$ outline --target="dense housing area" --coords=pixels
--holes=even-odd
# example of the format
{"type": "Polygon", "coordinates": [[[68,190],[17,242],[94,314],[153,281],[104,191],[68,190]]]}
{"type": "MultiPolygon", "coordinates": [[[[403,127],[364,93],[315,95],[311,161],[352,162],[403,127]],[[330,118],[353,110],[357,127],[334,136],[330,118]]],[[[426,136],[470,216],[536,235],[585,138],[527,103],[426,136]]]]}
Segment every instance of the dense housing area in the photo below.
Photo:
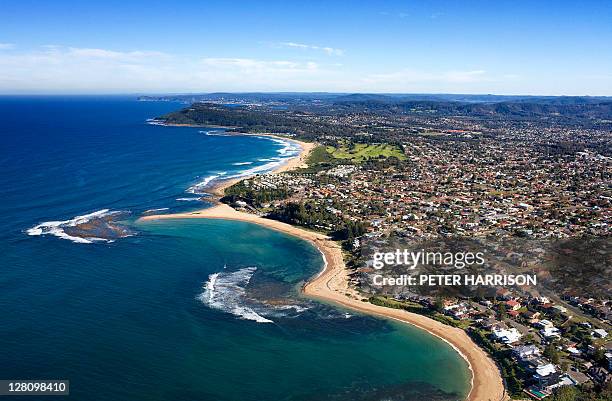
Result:
{"type": "Polygon", "coordinates": [[[161,117],[165,123],[228,127],[228,131],[268,133],[319,143],[308,159],[308,167],[280,174],[265,174],[245,179],[226,190],[223,201],[253,213],[324,232],[343,243],[353,283],[372,303],[419,313],[463,329],[497,361],[511,396],[522,398],[569,400],[603,400],[612,398],[611,286],[610,236],[612,228],[612,101],[599,98],[468,98],[460,100],[441,97],[429,99],[375,95],[239,95],[217,94],[180,99],[195,102],[184,110],[161,117]],[[391,238],[414,244],[450,238],[476,238],[500,256],[488,268],[502,272],[513,267],[536,275],[542,285],[535,288],[499,288],[487,295],[425,294],[410,290],[381,294],[366,285],[371,271],[362,247],[391,238]]]}

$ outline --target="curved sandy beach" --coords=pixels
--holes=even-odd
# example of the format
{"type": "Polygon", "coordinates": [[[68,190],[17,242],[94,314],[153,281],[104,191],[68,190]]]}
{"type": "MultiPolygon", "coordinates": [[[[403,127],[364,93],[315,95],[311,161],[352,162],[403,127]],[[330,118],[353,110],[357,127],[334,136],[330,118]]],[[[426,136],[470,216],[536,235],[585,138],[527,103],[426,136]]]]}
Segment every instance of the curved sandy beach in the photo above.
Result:
{"type": "Polygon", "coordinates": [[[451,327],[423,316],[402,310],[387,308],[362,301],[356,293],[349,289],[348,279],[340,247],[325,235],[298,228],[285,223],[238,211],[225,204],[220,204],[210,208],[188,213],[143,216],[141,220],[146,221],[150,220],[196,218],[235,220],[254,223],[304,239],[314,244],[321,252],[326,260],[323,271],[304,286],[304,292],[311,297],[333,302],[358,311],[393,319],[414,325],[444,340],[456,349],[468,363],[472,374],[472,387],[467,401],[497,401],[507,399],[497,366],[486,353],[473,342],[463,330],[451,327]]]}
{"type": "MultiPolygon", "coordinates": [[[[246,135],[265,136],[295,143],[299,145],[302,149],[299,155],[287,160],[272,171],[272,173],[280,173],[298,168],[307,167],[306,160],[311,151],[319,144],[316,143],[306,142],[268,134],[246,134],[238,133],[234,135],[246,135]]],[[[215,198],[223,197],[225,188],[233,185],[238,182],[243,180],[248,177],[233,178],[235,179],[224,180],[212,185],[207,191],[215,198]]]]}
{"type": "MultiPolygon", "coordinates": [[[[303,290],[308,296],[331,302],[362,312],[396,320],[413,325],[438,337],[450,344],[467,362],[472,373],[472,385],[467,401],[499,401],[508,399],[498,368],[491,358],[469,338],[463,330],[451,327],[421,315],[401,310],[374,305],[366,301],[354,290],[350,288],[341,248],[325,235],[252,214],[238,211],[225,204],[218,204],[214,207],[187,213],[166,214],[142,216],[139,220],[146,221],[168,219],[188,219],[197,218],[235,220],[253,223],[307,240],[319,249],[325,261],[323,270],[304,286],[303,290]]],[[[305,150],[300,155],[279,168],[275,172],[286,171],[303,165],[309,152],[316,144],[295,141],[305,150]]],[[[211,192],[216,196],[222,196],[225,188],[244,178],[225,181],[214,187],[211,192]]]]}

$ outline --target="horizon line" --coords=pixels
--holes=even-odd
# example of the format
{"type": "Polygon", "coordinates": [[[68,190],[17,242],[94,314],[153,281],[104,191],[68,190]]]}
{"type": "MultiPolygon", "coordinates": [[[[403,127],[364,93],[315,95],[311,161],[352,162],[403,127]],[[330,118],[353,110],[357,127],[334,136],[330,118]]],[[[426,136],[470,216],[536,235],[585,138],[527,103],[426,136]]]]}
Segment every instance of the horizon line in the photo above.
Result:
{"type": "Polygon", "coordinates": [[[502,93],[469,93],[459,92],[455,93],[451,92],[363,92],[355,91],[351,92],[315,91],[212,91],[184,92],[180,91],[156,92],[95,92],[8,92],[4,93],[0,92],[0,96],[88,96],[174,96],[226,94],[240,95],[253,94],[315,94],[338,95],[369,95],[392,96],[426,95],[435,96],[483,96],[516,97],[568,97],[591,98],[612,98],[612,95],[576,94],[530,94],[514,93],[510,94],[502,93]]]}

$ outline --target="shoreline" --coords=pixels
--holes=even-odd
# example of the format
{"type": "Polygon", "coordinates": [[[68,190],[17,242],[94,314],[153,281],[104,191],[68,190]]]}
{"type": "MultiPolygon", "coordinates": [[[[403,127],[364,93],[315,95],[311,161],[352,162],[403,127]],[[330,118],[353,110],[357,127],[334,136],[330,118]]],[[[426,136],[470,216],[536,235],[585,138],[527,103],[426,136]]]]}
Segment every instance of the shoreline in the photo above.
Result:
{"type": "MultiPolygon", "coordinates": [[[[349,287],[349,282],[340,246],[325,235],[256,215],[235,210],[228,205],[219,203],[218,198],[222,197],[226,188],[248,177],[241,177],[222,181],[210,188],[213,199],[206,199],[217,204],[212,207],[191,212],[142,216],[137,220],[144,221],[175,219],[190,219],[197,218],[242,221],[256,224],[300,238],[313,244],[322,254],[324,265],[321,271],[303,286],[303,293],[310,297],[334,303],[360,312],[390,319],[414,326],[446,342],[466,361],[471,374],[470,389],[466,401],[499,401],[508,399],[497,365],[486,353],[471,340],[465,331],[444,324],[424,316],[397,309],[393,309],[375,305],[363,300],[356,290],[349,287]]],[[[248,135],[268,136],[298,143],[302,149],[300,155],[289,160],[270,172],[274,174],[294,169],[303,165],[310,152],[317,144],[303,142],[269,134],[243,134],[248,135]]]]}
{"type": "Polygon", "coordinates": [[[231,129],[240,128],[233,126],[211,125],[190,124],[186,123],[167,123],[162,120],[157,120],[153,119],[147,122],[153,125],[173,127],[184,127],[201,128],[224,129],[231,129]]]}
{"type": "MultiPolygon", "coordinates": [[[[269,171],[261,173],[259,174],[276,174],[308,166],[306,165],[306,160],[310,153],[318,144],[313,142],[305,142],[281,136],[270,134],[235,133],[236,136],[262,136],[291,142],[298,145],[301,149],[300,154],[299,155],[286,160],[278,166],[269,171]]],[[[245,179],[252,177],[254,175],[248,176],[225,179],[220,179],[205,190],[212,195],[212,198],[204,198],[204,200],[216,202],[219,199],[224,196],[225,189],[245,179]]]]}
{"type": "MultiPolygon", "coordinates": [[[[227,136],[247,136],[266,137],[291,142],[298,145],[301,149],[299,155],[286,160],[278,166],[268,171],[260,174],[275,174],[296,169],[297,168],[307,167],[306,160],[310,153],[318,144],[314,142],[306,142],[270,133],[257,133],[235,132],[229,132],[227,136]]],[[[248,176],[224,179],[220,179],[215,183],[211,184],[207,191],[212,198],[202,199],[216,204],[220,198],[224,196],[225,189],[245,179],[247,179],[257,174],[248,176]]],[[[173,123],[168,123],[160,121],[153,125],[172,127],[198,128],[231,129],[235,129],[239,127],[212,125],[185,124],[173,123]]]]}
{"type": "Polygon", "coordinates": [[[188,213],[143,216],[138,220],[145,221],[172,219],[190,219],[197,218],[242,221],[256,224],[304,239],[314,245],[323,255],[324,265],[322,270],[303,286],[303,292],[310,297],[334,303],[363,313],[391,319],[417,327],[446,342],[467,362],[471,375],[471,386],[466,401],[498,401],[507,399],[502,380],[497,366],[483,350],[475,344],[463,330],[446,325],[422,315],[411,313],[403,310],[387,308],[362,301],[354,290],[350,289],[340,246],[329,239],[326,235],[305,230],[279,221],[267,219],[256,215],[238,211],[225,204],[219,204],[210,208],[188,213]]]}

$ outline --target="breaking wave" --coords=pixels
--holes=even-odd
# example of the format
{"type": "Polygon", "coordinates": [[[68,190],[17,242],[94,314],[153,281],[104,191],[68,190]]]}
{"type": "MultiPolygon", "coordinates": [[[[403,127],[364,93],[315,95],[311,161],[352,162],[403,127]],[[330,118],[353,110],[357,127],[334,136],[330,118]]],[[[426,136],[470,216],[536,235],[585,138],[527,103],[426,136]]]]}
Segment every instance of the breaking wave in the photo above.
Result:
{"type": "Polygon", "coordinates": [[[208,136],[233,136],[230,134],[224,132],[226,131],[216,130],[211,130],[207,131],[205,130],[201,130],[197,132],[204,134],[208,136]]]}
{"type": "Polygon", "coordinates": [[[197,298],[211,308],[225,312],[246,320],[251,320],[260,323],[273,323],[273,321],[263,316],[254,310],[254,306],[248,304],[248,298],[246,292],[246,288],[257,268],[253,267],[248,267],[232,272],[222,272],[211,274],[203,287],[204,291],[197,298]]]}
{"type": "Polygon", "coordinates": [[[163,120],[159,120],[154,118],[148,118],[147,120],[146,118],[146,123],[150,125],[154,125],[163,126],[165,125],[165,122],[163,120]]]}
{"type": "Polygon", "coordinates": [[[272,170],[281,165],[285,161],[281,159],[281,160],[269,162],[265,164],[258,166],[253,167],[249,169],[241,171],[230,176],[227,178],[240,178],[254,175],[267,172],[272,170]]]}
{"type": "Polygon", "coordinates": [[[190,197],[186,198],[185,197],[181,198],[177,198],[176,201],[198,201],[202,198],[196,197],[190,197]]]}
{"type": "Polygon", "coordinates": [[[51,235],[77,243],[88,244],[96,242],[112,242],[117,238],[127,237],[133,234],[122,227],[111,224],[112,217],[116,217],[126,213],[119,211],[111,211],[108,209],[103,209],[98,211],[83,215],[77,216],[68,220],[44,222],[26,230],[26,233],[31,236],[51,235]]]}
{"type": "Polygon", "coordinates": [[[152,213],[162,211],[169,210],[169,208],[168,207],[164,207],[162,208],[158,208],[148,209],[143,212],[144,213],[152,213]]]}
{"type": "MultiPolygon", "coordinates": [[[[208,176],[201,181],[189,187],[185,192],[197,195],[208,195],[206,191],[213,181],[220,179],[230,179],[241,178],[268,172],[278,167],[284,163],[289,159],[294,157],[300,154],[301,148],[297,143],[291,141],[265,136],[256,136],[257,138],[269,140],[280,146],[280,149],[277,149],[278,156],[267,158],[261,158],[256,161],[260,162],[264,162],[264,164],[240,171],[231,173],[229,176],[227,172],[216,173],[208,176]]],[[[214,131],[198,131],[201,133],[214,136],[229,136],[223,131],[216,130],[214,131]]],[[[253,161],[245,161],[243,162],[236,162],[231,164],[237,166],[250,165],[254,163],[253,161]]],[[[179,200],[186,200],[184,197],[179,200]]]]}
{"type": "Polygon", "coordinates": [[[209,184],[213,181],[227,174],[227,172],[221,172],[216,174],[211,175],[205,178],[201,181],[189,187],[185,192],[198,195],[206,195],[205,189],[209,186],[209,184]]]}
{"type": "Polygon", "coordinates": [[[272,141],[282,146],[281,149],[277,150],[278,154],[282,157],[293,157],[299,155],[301,148],[299,145],[294,142],[283,140],[281,139],[271,138],[272,141]]]}

